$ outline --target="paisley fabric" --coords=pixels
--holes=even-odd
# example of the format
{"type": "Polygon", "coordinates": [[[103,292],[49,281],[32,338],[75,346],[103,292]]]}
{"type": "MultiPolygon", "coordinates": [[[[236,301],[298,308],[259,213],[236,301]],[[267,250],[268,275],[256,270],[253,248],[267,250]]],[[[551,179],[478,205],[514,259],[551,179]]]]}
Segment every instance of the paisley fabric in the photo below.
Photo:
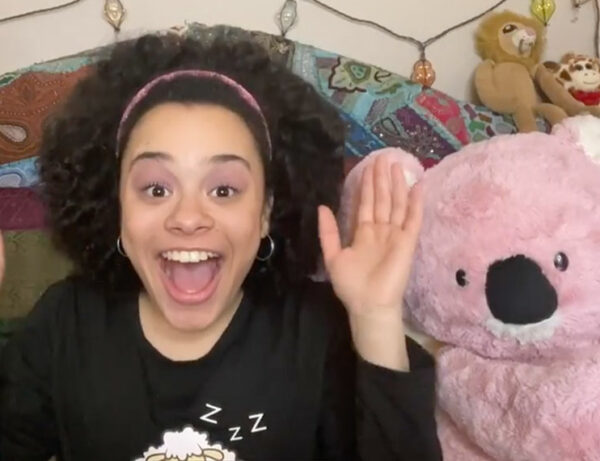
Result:
{"type": "MultiPolygon", "coordinates": [[[[437,90],[424,87],[403,77],[385,70],[325,51],[302,45],[296,45],[293,63],[293,70],[314,85],[318,90],[341,110],[348,121],[349,131],[347,149],[348,155],[363,155],[371,151],[375,145],[400,147],[416,155],[427,168],[469,143],[479,141],[500,134],[515,133],[516,129],[512,118],[494,113],[484,107],[457,100],[437,90]]],[[[540,120],[540,128],[546,132],[550,128],[540,120]]]]}
{"type": "Polygon", "coordinates": [[[17,161],[37,155],[41,140],[42,126],[45,120],[52,112],[60,101],[66,96],[77,81],[88,72],[89,68],[85,67],[68,73],[32,72],[25,72],[15,78],[11,75],[4,78],[0,77],[0,82],[6,82],[0,89],[0,153],[0,164],[17,161]]]}
{"type": "Polygon", "coordinates": [[[37,161],[36,157],[30,158],[2,165],[0,165],[0,188],[28,188],[37,184],[38,180],[37,161]]]}

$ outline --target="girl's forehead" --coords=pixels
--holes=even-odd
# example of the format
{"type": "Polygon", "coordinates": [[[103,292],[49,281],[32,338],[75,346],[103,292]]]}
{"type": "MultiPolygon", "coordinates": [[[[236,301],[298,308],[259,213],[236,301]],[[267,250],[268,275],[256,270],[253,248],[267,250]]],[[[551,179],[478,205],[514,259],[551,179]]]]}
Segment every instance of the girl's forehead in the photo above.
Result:
{"type": "Polygon", "coordinates": [[[133,128],[124,153],[130,162],[140,155],[149,152],[159,152],[176,161],[192,156],[197,157],[210,157],[229,154],[245,159],[249,165],[261,161],[253,134],[240,116],[225,108],[213,105],[187,105],[171,103],[157,106],[143,115],[133,128]]]}

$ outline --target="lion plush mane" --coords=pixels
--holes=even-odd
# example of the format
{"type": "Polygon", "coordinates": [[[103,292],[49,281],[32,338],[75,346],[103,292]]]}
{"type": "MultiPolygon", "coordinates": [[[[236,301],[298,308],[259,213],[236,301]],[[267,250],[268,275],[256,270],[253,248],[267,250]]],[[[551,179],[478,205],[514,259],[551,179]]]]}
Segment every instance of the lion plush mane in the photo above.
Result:
{"type": "Polygon", "coordinates": [[[545,30],[541,23],[531,18],[524,17],[510,11],[505,11],[494,15],[491,15],[482,21],[478,29],[476,36],[476,48],[477,52],[482,59],[488,59],[498,62],[514,62],[522,64],[531,72],[540,61],[545,45],[545,30]],[[506,23],[513,23],[534,29],[537,36],[537,40],[531,52],[529,57],[525,57],[511,54],[506,51],[501,47],[499,39],[499,31],[506,23]]]}

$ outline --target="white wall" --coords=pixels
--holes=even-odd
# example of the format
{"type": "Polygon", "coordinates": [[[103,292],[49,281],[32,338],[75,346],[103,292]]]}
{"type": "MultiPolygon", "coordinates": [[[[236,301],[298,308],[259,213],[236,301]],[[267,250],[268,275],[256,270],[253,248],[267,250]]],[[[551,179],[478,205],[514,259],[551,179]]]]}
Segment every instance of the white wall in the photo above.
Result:
{"type": "MultiPolygon", "coordinates": [[[[104,0],[83,0],[78,4],[60,11],[0,24],[0,73],[105,44],[115,40],[112,28],[100,17],[104,0]]],[[[129,12],[119,38],[129,38],[143,31],[169,27],[189,21],[196,21],[208,24],[229,24],[273,33],[277,33],[274,17],[284,0],[122,0],[129,12]]],[[[290,38],[365,61],[404,75],[410,75],[414,61],[418,58],[418,52],[412,45],[398,41],[380,32],[352,24],[330,14],[306,0],[298,0],[299,23],[289,34],[290,38]]],[[[353,15],[377,21],[400,33],[424,39],[494,4],[496,0],[325,0],[331,5],[353,15]]],[[[438,77],[435,87],[455,97],[470,99],[472,93],[470,80],[478,59],[473,50],[473,33],[475,24],[454,32],[430,47],[428,57],[434,64],[438,77]]],[[[579,20],[574,24],[571,0],[556,0],[558,7],[548,30],[547,59],[557,59],[568,50],[593,54],[594,9],[591,2],[583,6],[579,20]]],[[[0,17],[36,7],[60,3],[64,0],[0,0],[0,17]]],[[[526,14],[531,0],[508,0],[504,7],[526,14]]]]}

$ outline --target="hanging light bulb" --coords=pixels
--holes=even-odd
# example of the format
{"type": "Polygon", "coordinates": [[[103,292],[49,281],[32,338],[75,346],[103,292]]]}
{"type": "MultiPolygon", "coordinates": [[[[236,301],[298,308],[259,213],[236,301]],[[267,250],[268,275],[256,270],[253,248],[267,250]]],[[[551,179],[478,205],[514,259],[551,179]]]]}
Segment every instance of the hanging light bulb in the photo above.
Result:
{"type": "Polygon", "coordinates": [[[104,11],[104,18],[117,32],[120,31],[121,24],[123,23],[125,17],[126,11],[123,5],[120,0],[105,0],[104,11]]]}
{"type": "Polygon", "coordinates": [[[531,4],[531,11],[534,16],[547,27],[548,23],[556,10],[556,5],[555,0],[533,0],[531,4]]]}
{"type": "Polygon", "coordinates": [[[430,61],[424,58],[422,58],[415,63],[413,69],[410,79],[414,82],[421,84],[423,87],[427,88],[431,87],[434,83],[436,79],[436,73],[430,61]]]}
{"type": "Polygon", "coordinates": [[[296,0],[286,0],[283,6],[276,17],[276,21],[281,33],[281,36],[285,37],[288,31],[295,25],[297,18],[297,4],[296,0]]]}

